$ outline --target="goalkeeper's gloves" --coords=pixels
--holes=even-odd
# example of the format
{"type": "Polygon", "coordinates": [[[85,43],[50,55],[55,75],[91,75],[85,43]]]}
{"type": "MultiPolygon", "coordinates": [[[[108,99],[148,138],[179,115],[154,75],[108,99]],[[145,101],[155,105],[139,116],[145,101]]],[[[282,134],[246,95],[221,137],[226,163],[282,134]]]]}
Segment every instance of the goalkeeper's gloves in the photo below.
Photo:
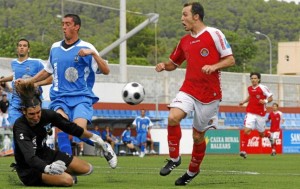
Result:
{"type": "Polygon", "coordinates": [[[60,160],[58,160],[56,161],[51,164],[46,166],[44,170],[45,173],[53,175],[61,175],[67,168],[64,162],[60,160]]]}

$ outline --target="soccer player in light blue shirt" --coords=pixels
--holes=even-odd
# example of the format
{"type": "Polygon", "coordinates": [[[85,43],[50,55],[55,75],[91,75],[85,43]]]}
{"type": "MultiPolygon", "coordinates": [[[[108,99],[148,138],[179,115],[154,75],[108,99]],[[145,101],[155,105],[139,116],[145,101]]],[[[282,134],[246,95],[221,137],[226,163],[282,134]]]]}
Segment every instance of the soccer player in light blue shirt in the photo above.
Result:
{"type": "Polygon", "coordinates": [[[139,155],[139,153],[136,149],[133,143],[133,139],[131,135],[131,125],[129,125],[131,124],[127,125],[125,130],[123,132],[121,136],[122,142],[125,143],[123,144],[127,146],[132,154],[133,155],[139,155]]]}
{"type": "MultiPolygon", "coordinates": [[[[2,78],[1,77],[0,82],[3,82],[12,81],[12,89],[13,87],[12,97],[10,101],[10,105],[8,111],[9,116],[8,120],[11,126],[13,126],[16,119],[22,116],[20,104],[21,102],[19,95],[16,93],[15,86],[15,81],[18,79],[25,79],[30,78],[34,76],[40,71],[44,69],[44,63],[41,59],[31,58],[29,56],[30,48],[30,44],[28,40],[24,38],[21,38],[17,43],[17,50],[18,58],[12,60],[11,65],[11,67],[13,74],[7,77],[2,78]]],[[[36,84],[42,95],[42,90],[41,86],[49,84],[51,84],[52,80],[51,76],[47,78],[47,79],[37,83],[36,84]]]]}
{"type": "Polygon", "coordinates": [[[124,144],[125,143],[131,143],[132,141],[131,132],[130,125],[127,125],[126,128],[122,133],[121,138],[124,144]]]}
{"type": "Polygon", "coordinates": [[[149,117],[145,116],[145,112],[146,113],[144,109],[141,110],[141,115],[135,118],[135,119],[132,124],[133,124],[134,127],[136,127],[137,135],[137,137],[136,137],[138,145],[140,145],[141,150],[140,157],[144,157],[145,153],[145,150],[147,138],[148,128],[153,126],[153,124],[149,117]]]}
{"type": "MultiPolygon", "coordinates": [[[[64,40],[56,42],[52,45],[47,63],[44,70],[40,72],[34,77],[32,79],[34,83],[42,80],[52,74],[53,78],[53,82],[50,91],[50,95],[51,103],[49,107],[59,113],[64,117],[74,122],[83,128],[87,130],[87,124],[91,121],[93,114],[93,103],[97,102],[99,99],[88,87],[87,79],[92,70],[93,67],[98,67],[105,76],[110,72],[107,62],[100,57],[98,52],[93,45],[80,39],[79,38],[79,32],[81,25],[81,21],[79,16],[74,14],[66,14],[62,20],[62,27],[64,34],[64,40]]],[[[108,144],[102,140],[101,142],[103,150],[105,151],[104,156],[108,157],[108,144]]],[[[93,145],[93,142],[89,140],[83,140],[87,143],[93,145]]],[[[68,153],[71,153],[71,144],[66,144],[69,146],[68,153]]],[[[114,157],[115,157],[115,154],[109,154],[114,157]]]]}

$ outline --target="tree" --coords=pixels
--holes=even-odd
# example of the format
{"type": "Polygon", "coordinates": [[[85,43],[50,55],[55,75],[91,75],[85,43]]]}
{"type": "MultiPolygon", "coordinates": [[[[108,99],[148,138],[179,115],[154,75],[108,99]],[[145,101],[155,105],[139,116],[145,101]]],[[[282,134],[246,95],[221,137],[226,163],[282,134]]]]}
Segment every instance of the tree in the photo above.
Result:
{"type": "Polygon", "coordinates": [[[19,31],[22,29],[6,28],[0,28],[0,41],[1,39],[0,46],[0,57],[16,57],[16,52],[17,40],[15,39],[19,39],[19,31]]]}
{"type": "Polygon", "coordinates": [[[236,66],[230,67],[226,69],[226,71],[237,72],[250,72],[252,68],[252,66],[249,62],[255,55],[257,51],[257,47],[254,40],[252,35],[246,32],[242,32],[240,33],[245,33],[245,35],[239,35],[235,32],[234,32],[227,30],[223,31],[228,41],[232,48],[233,52],[235,58],[236,66]]]}

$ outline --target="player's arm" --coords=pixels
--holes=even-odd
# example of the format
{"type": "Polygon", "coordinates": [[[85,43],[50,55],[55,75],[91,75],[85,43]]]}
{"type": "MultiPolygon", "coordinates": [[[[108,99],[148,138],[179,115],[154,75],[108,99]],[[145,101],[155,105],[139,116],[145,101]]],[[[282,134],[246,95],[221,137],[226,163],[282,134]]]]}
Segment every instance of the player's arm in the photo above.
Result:
{"type": "Polygon", "coordinates": [[[239,103],[239,106],[241,106],[249,101],[250,96],[247,97],[247,98],[239,103]]]}
{"type": "Polygon", "coordinates": [[[110,70],[108,65],[106,61],[100,57],[97,53],[93,53],[93,56],[95,60],[97,63],[98,67],[101,71],[102,74],[107,75],[109,74],[110,70]]]}
{"type": "Polygon", "coordinates": [[[234,65],[235,65],[235,60],[233,56],[231,55],[220,59],[220,61],[215,64],[211,65],[204,65],[202,68],[202,72],[208,74],[210,74],[218,70],[220,70],[224,68],[230,67],[234,65]]]}
{"type": "Polygon", "coordinates": [[[99,69],[100,69],[102,74],[107,75],[109,74],[110,70],[108,65],[106,61],[100,57],[98,53],[95,50],[91,49],[85,49],[83,48],[79,50],[78,55],[81,56],[92,55],[97,64],[99,69]]]}
{"type": "Polygon", "coordinates": [[[260,99],[259,102],[259,103],[264,104],[266,104],[273,101],[273,97],[271,96],[267,97],[269,98],[264,99],[260,99]]]}
{"type": "Polygon", "coordinates": [[[41,71],[34,76],[35,77],[30,78],[31,81],[35,83],[39,82],[48,78],[51,74],[49,73],[45,70],[41,70],[41,71]]]}
{"type": "Polygon", "coordinates": [[[175,65],[170,59],[168,62],[162,62],[157,64],[155,70],[158,72],[164,71],[164,70],[168,71],[172,71],[176,69],[177,67],[176,63],[175,65]]]}
{"type": "Polygon", "coordinates": [[[273,96],[271,96],[267,98],[265,102],[267,103],[265,104],[272,102],[273,100],[273,96]]]}
{"type": "Polygon", "coordinates": [[[13,75],[5,77],[1,79],[0,78],[0,82],[6,82],[14,80],[13,79],[13,75]]]}
{"type": "Polygon", "coordinates": [[[46,79],[47,78],[52,74],[50,72],[49,74],[46,70],[42,70],[39,72],[33,77],[26,79],[18,79],[16,80],[16,84],[24,82],[32,82],[36,84],[37,83],[41,81],[46,79]]]}
{"type": "Polygon", "coordinates": [[[43,86],[47,85],[52,84],[53,78],[51,74],[50,76],[46,78],[46,79],[35,83],[36,86],[43,86]]]}
{"type": "Polygon", "coordinates": [[[67,133],[80,138],[85,138],[96,139],[101,136],[99,136],[77,125],[76,123],[72,122],[65,118],[60,114],[52,110],[45,110],[46,116],[51,122],[52,125],[57,125],[58,128],[67,133]]]}
{"type": "Polygon", "coordinates": [[[113,141],[112,136],[112,135],[108,132],[106,136],[106,137],[108,141],[113,141]]]}

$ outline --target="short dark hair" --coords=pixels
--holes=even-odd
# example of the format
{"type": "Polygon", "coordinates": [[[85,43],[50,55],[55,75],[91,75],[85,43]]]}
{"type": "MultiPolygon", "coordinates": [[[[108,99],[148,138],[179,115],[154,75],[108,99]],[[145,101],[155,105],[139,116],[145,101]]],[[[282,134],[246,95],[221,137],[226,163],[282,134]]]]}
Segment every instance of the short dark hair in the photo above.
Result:
{"type": "Polygon", "coordinates": [[[274,101],[273,105],[274,107],[274,105],[278,107],[279,107],[278,103],[275,103],[274,101]]]}
{"type": "Polygon", "coordinates": [[[257,72],[251,72],[250,74],[250,78],[254,75],[256,75],[258,77],[259,81],[260,84],[261,80],[261,74],[257,72]]]}
{"type": "Polygon", "coordinates": [[[65,18],[70,17],[73,19],[75,25],[79,25],[81,28],[81,20],[79,16],[75,14],[67,14],[63,17],[65,18]]]}
{"type": "Polygon", "coordinates": [[[30,44],[28,40],[24,38],[22,38],[18,40],[17,45],[18,46],[20,41],[26,41],[28,44],[29,49],[30,48],[30,44]]]}
{"type": "Polygon", "coordinates": [[[198,2],[188,2],[190,3],[186,3],[185,2],[184,7],[191,6],[191,11],[193,15],[194,15],[198,14],[202,22],[204,18],[204,9],[202,5],[198,2]]]}

